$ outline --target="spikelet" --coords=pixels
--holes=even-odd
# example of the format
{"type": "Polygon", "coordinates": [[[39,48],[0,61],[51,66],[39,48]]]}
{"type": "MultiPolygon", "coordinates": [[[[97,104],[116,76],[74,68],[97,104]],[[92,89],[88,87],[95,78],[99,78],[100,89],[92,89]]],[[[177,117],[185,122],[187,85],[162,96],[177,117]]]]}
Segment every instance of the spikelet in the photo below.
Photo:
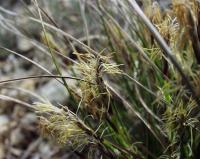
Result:
{"type": "MultiPolygon", "coordinates": [[[[193,109],[194,110],[197,106],[196,102],[192,99],[189,99],[187,102],[183,100],[180,100],[183,92],[178,95],[173,103],[173,107],[167,107],[163,120],[164,120],[164,130],[165,130],[169,140],[171,144],[169,147],[170,152],[171,156],[170,158],[180,158],[181,149],[178,145],[182,142],[184,149],[186,149],[186,152],[189,152],[191,150],[190,145],[190,141],[189,139],[193,137],[193,134],[189,131],[192,129],[196,129],[196,126],[199,125],[199,120],[196,118],[190,116],[193,109]]],[[[192,154],[187,153],[185,158],[189,158],[191,157],[190,155],[192,154]]]]}
{"type": "Polygon", "coordinates": [[[181,127],[192,126],[191,124],[194,124],[194,121],[198,121],[197,120],[190,117],[190,115],[191,111],[195,109],[197,106],[196,102],[190,98],[188,102],[184,102],[183,100],[180,100],[182,95],[181,94],[183,93],[179,93],[179,94],[176,98],[173,105],[175,106],[171,107],[167,107],[167,109],[164,115],[165,125],[165,129],[168,135],[170,140],[177,140],[177,138],[175,139],[174,137],[178,135],[176,134],[179,130],[180,129],[181,131],[181,127]]]}
{"type": "Polygon", "coordinates": [[[188,19],[187,17],[188,11],[190,11],[195,21],[196,21],[196,15],[198,11],[198,5],[196,1],[197,0],[189,0],[191,1],[185,0],[172,0],[173,11],[178,20],[180,24],[185,25],[189,24],[188,23],[188,19]]]}
{"type": "MultiPolygon", "coordinates": [[[[173,52],[177,54],[177,50],[176,51],[177,45],[177,41],[179,34],[179,25],[173,16],[173,14],[170,9],[163,11],[161,11],[160,6],[158,2],[153,2],[153,4],[148,7],[146,13],[146,14],[157,29],[166,42],[170,47],[173,51],[173,52]]],[[[154,45],[153,45],[150,51],[151,55],[151,56],[155,56],[155,58],[161,59],[163,56],[162,51],[156,44],[154,45]]],[[[178,59],[180,59],[179,56],[178,59]]],[[[179,55],[175,55],[177,56],[179,55]]]]}
{"type": "Polygon", "coordinates": [[[93,115],[94,118],[101,119],[105,116],[108,111],[109,107],[109,104],[110,94],[105,85],[103,81],[103,75],[106,74],[118,74],[122,73],[121,71],[116,64],[111,64],[107,61],[109,61],[109,57],[103,56],[95,57],[94,55],[90,54],[77,54],[79,60],[79,64],[76,65],[76,69],[80,71],[81,77],[82,78],[87,81],[92,82],[90,83],[82,82],[80,83],[80,87],[82,94],[82,98],[83,108],[85,108],[89,114],[93,115]]]}
{"type": "Polygon", "coordinates": [[[197,23],[198,3],[194,0],[189,0],[191,1],[185,0],[174,0],[172,1],[173,11],[174,17],[176,17],[178,22],[180,26],[180,28],[183,32],[184,33],[183,35],[184,39],[189,38],[189,29],[193,28],[197,23]]]}
{"type": "Polygon", "coordinates": [[[89,144],[93,144],[97,143],[97,142],[93,136],[92,137],[93,132],[90,128],[85,125],[74,113],[67,109],[61,108],[54,106],[49,103],[46,104],[42,103],[36,103],[34,108],[35,108],[37,113],[39,114],[40,122],[40,129],[43,135],[54,139],[60,144],[66,146],[70,146],[70,147],[75,149],[80,150],[85,146],[89,144]]]}
{"type": "MultiPolygon", "coordinates": [[[[179,43],[176,45],[179,46],[179,50],[185,50],[186,50],[187,54],[185,60],[183,60],[184,58],[182,57],[182,65],[184,70],[188,72],[191,72],[191,66],[194,62],[194,60],[193,56],[195,55],[198,62],[199,63],[200,62],[199,55],[199,50],[198,45],[199,47],[198,38],[197,27],[198,9],[199,5],[198,5],[196,0],[192,0],[188,1],[184,0],[174,0],[172,1],[173,7],[173,12],[180,26],[179,27],[179,39],[177,37],[177,41],[179,40],[179,43]]],[[[183,51],[182,52],[183,55],[183,51]]]]}
{"type": "Polygon", "coordinates": [[[176,36],[178,28],[178,26],[172,15],[172,12],[170,10],[162,11],[161,12],[160,5],[157,3],[159,2],[153,2],[153,4],[148,7],[146,15],[150,18],[151,21],[156,27],[162,36],[166,41],[170,46],[170,43],[174,41],[175,41],[176,36]]]}
{"type": "MultiPolygon", "coordinates": [[[[194,26],[193,26],[191,21],[195,21],[193,22],[196,23],[197,5],[198,6],[194,0],[189,1],[183,0],[172,0],[172,9],[166,10],[165,12],[161,12],[160,8],[157,2],[153,3],[153,4],[149,10],[149,17],[160,33],[172,50],[176,57],[178,61],[186,72],[189,73],[191,72],[191,65],[193,64],[194,60],[193,56],[195,55],[192,52],[193,48],[191,39],[192,39],[191,35],[191,31],[194,26]],[[183,51],[180,52],[180,50],[185,50],[185,52],[183,51]]],[[[161,53],[160,56],[162,55],[161,53]]]]}

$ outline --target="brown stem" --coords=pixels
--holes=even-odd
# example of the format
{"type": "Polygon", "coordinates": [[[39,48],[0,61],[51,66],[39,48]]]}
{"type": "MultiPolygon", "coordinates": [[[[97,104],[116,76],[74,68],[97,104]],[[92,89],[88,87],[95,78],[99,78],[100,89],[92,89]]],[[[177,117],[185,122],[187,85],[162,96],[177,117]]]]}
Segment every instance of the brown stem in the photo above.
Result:
{"type": "Polygon", "coordinates": [[[199,40],[197,27],[194,21],[194,19],[191,12],[189,8],[186,8],[188,23],[189,27],[188,25],[188,29],[192,43],[193,48],[195,56],[196,56],[197,63],[200,64],[200,42],[199,40]]]}

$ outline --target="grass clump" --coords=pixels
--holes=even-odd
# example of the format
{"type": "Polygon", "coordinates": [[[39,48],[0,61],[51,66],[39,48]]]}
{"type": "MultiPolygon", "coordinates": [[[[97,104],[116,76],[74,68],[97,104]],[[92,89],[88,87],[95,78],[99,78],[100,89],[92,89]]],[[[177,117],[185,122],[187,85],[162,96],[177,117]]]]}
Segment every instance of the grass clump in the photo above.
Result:
{"type": "MultiPolygon", "coordinates": [[[[49,76],[42,76],[55,78],[66,87],[70,96],[69,107],[58,107],[48,103],[38,103],[32,106],[39,115],[41,131],[44,135],[56,139],[63,147],[67,146],[87,158],[152,159],[198,159],[200,148],[200,121],[199,79],[198,77],[200,58],[200,2],[196,0],[187,1],[183,0],[173,0],[169,8],[162,9],[158,3],[150,0],[142,1],[139,3],[134,0],[116,0],[115,2],[108,0],[84,1],[80,0],[79,4],[85,3],[80,8],[80,14],[84,23],[83,33],[85,38],[78,39],[60,29],[59,25],[54,20],[35,0],[35,9],[39,12],[38,19],[34,17],[29,18],[29,20],[42,25],[41,33],[43,41],[38,41],[44,48],[50,52],[50,56],[55,66],[53,71],[55,74],[43,69],[49,76]],[[90,17],[96,25],[96,29],[101,36],[95,37],[91,37],[92,32],[89,27],[90,17]],[[63,76],[62,70],[68,70],[71,75],[67,77],[63,76]],[[68,79],[76,80],[74,87],[69,84],[68,79]],[[57,44],[56,37],[60,40],[62,44],[57,44]]],[[[9,49],[1,48],[7,51],[9,49]]]]}

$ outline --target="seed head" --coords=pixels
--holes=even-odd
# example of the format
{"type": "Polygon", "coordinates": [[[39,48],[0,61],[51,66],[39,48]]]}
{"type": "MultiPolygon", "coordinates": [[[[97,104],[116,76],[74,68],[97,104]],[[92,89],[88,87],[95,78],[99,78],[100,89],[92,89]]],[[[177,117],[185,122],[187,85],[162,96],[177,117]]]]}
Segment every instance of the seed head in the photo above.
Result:
{"type": "Polygon", "coordinates": [[[104,117],[108,110],[109,106],[109,104],[110,94],[103,81],[103,76],[106,74],[118,74],[122,73],[120,69],[118,67],[119,65],[109,63],[109,57],[103,56],[95,57],[94,55],[90,54],[77,54],[79,60],[79,64],[76,65],[76,69],[80,71],[81,77],[82,78],[86,81],[88,81],[92,83],[80,82],[80,87],[82,95],[82,99],[83,107],[88,113],[92,114],[95,118],[100,119],[104,117]]]}
{"type": "Polygon", "coordinates": [[[96,141],[92,135],[93,131],[84,124],[74,113],[67,109],[61,108],[59,108],[48,103],[49,104],[40,103],[36,103],[35,108],[37,113],[39,113],[40,123],[40,129],[43,135],[46,136],[53,138],[60,144],[63,145],[70,145],[70,147],[75,148],[81,149],[85,146],[92,143],[95,145],[96,141]]]}

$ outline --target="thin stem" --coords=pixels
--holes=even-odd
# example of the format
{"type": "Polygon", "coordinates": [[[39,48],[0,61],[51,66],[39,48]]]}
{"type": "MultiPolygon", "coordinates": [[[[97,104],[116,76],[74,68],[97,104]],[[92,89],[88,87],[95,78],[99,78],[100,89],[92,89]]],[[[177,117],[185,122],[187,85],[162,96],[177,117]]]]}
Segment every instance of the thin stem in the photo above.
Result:
{"type": "Polygon", "coordinates": [[[75,77],[69,76],[52,75],[36,75],[34,76],[30,76],[17,78],[6,80],[0,81],[0,84],[6,84],[12,82],[18,81],[31,79],[44,78],[62,78],[67,79],[78,80],[84,82],[86,82],[90,84],[94,85],[94,83],[87,81],[86,80],[75,77]]]}

